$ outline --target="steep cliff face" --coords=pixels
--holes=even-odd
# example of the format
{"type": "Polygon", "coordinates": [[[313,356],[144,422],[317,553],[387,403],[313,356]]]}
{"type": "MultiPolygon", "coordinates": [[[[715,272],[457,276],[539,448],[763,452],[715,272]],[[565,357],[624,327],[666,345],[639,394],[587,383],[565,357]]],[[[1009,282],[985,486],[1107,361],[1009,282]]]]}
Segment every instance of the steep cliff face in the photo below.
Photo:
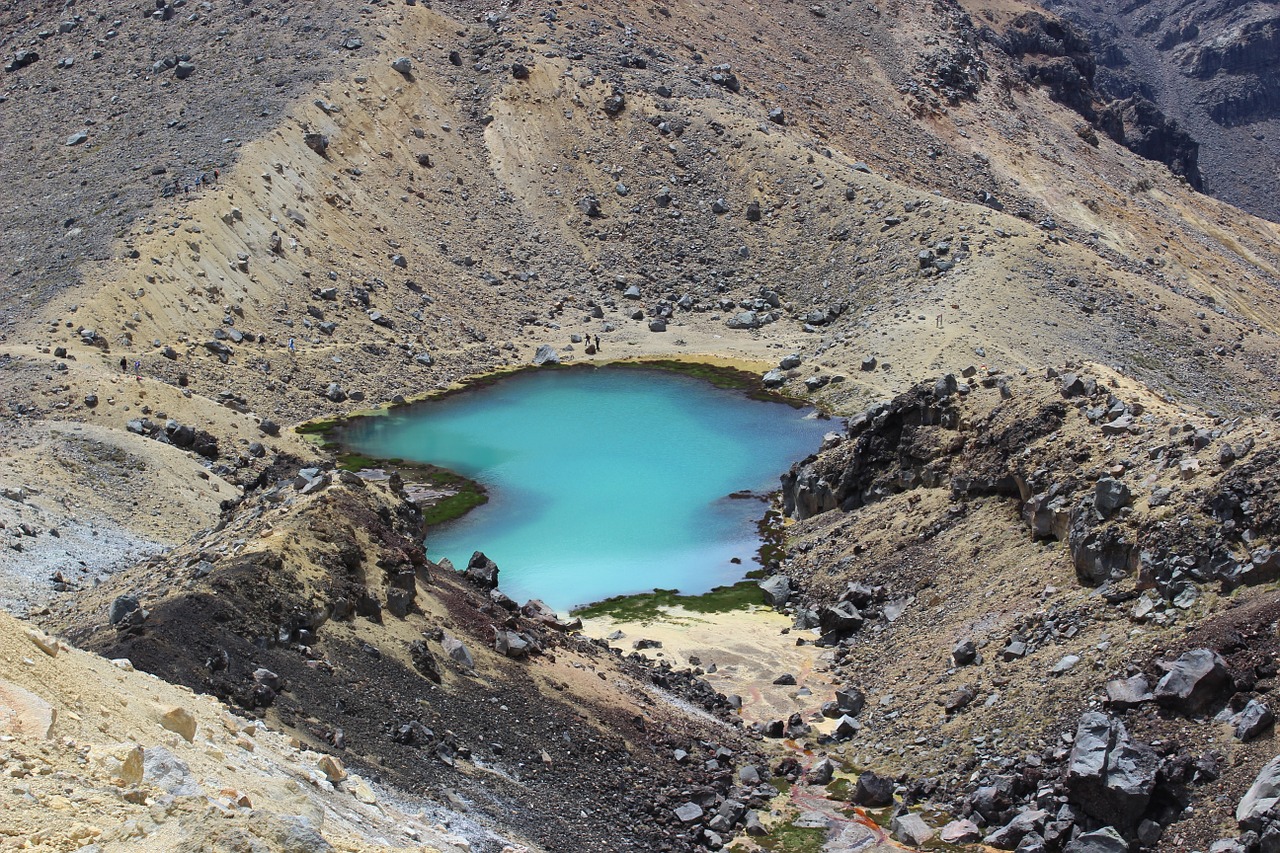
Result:
{"type": "MultiPolygon", "coordinates": [[[[1119,87],[1110,89],[1102,85],[1094,46],[1085,32],[1068,22],[1037,12],[1026,12],[1014,18],[998,32],[986,30],[987,38],[1021,65],[1026,82],[1046,88],[1054,100],[1076,111],[1093,127],[1106,133],[1112,140],[1145,158],[1165,163],[1175,175],[1183,176],[1194,189],[1203,187],[1198,163],[1199,143],[1148,99],[1142,87],[1132,86],[1126,91],[1119,87]]],[[[1096,144],[1096,136],[1083,128],[1080,135],[1092,144],[1096,144]]]]}
{"type": "Polygon", "coordinates": [[[1061,0],[1048,6],[1090,32],[1095,55],[1099,57],[1097,88],[1111,98],[1145,97],[1204,146],[1200,162],[1206,191],[1251,212],[1275,220],[1280,218],[1275,136],[1280,130],[1280,14],[1275,3],[1234,0],[1151,0],[1120,5],[1086,3],[1081,0],[1061,0]]]}

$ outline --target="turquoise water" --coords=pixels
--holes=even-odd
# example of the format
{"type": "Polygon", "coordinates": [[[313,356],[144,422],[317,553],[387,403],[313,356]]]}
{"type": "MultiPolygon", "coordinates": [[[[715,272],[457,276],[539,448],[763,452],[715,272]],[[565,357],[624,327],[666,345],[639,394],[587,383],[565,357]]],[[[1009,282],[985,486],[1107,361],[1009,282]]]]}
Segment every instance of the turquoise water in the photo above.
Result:
{"type": "Polygon", "coordinates": [[[659,370],[605,368],[525,372],[484,387],[361,422],[344,436],[344,444],[369,455],[429,462],[453,470],[485,484],[491,500],[463,517],[431,529],[425,542],[429,559],[448,558],[460,569],[478,549],[499,565],[501,589],[520,602],[536,597],[561,610],[620,594],[675,588],[691,595],[743,579],[759,544],[756,526],[766,507],[758,500],[727,497],[740,490],[773,491],[790,463],[816,450],[831,423],[783,404],[756,401],[696,378],[659,370]]]}

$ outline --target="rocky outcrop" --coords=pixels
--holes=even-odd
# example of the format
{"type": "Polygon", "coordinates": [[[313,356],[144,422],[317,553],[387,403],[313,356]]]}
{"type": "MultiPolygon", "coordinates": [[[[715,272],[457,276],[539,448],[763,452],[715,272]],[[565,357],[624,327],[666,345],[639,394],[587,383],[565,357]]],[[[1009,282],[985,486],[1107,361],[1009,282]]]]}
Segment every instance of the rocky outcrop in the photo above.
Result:
{"type": "Polygon", "coordinates": [[[1271,3],[1217,3],[1210,0],[1164,0],[1116,5],[1067,0],[1054,8],[1089,33],[1099,64],[1094,82],[1103,99],[1113,102],[1107,133],[1137,153],[1170,163],[1176,174],[1185,174],[1193,185],[1192,166],[1201,170],[1203,189],[1256,214],[1280,220],[1275,168],[1240,168],[1244,162],[1275,164],[1275,148],[1263,126],[1280,116],[1280,19],[1271,3]]]}
{"type": "Polygon", "coordinates": [[[1001,33],[986,30],[987,39],[1021,64],[1025,80],[1030,84],[1046,88],[1052,98],[1077,112],[1093,127],[1140,156],[1166,164],[1174,174],[1184,177],[1192,187],[1200,188],[1202,183],[1198,164],[1199,144],[1173,119],[1166,116],[1157,105],[1135,90],[1120,94],[1101,88],[1098,83],[1098,63],[1094,45],[1086,32],[1068,21],[1039,12],[1026,12],[1014,18],[1001,33]]]}
{"type": "MultiPolygon", "coordinates": [[[[1226,453],[1227,475],[1198,497],[1203,512],[1219,521],[1206,536],[1156,523],[1134,525],[1128,518],[1136,498],[1129,480],[1102,476],[1089,485],[1080,481],[1079,454],[1050,463],[1043,457],[1029,455],[1029,445],[1061,428],[1068,417],[1068,405],[1046,401],[1008,425],[996,427],[989,416],[969,423],[965,399],[994,377],[961,381],[949,374],[850,418],[843,440],[793,466],[782,479],[782,509],[792,518],[803,519],[831,511],[851,511],[899,493],[920,489],[948,489],[955,501],[991,496],[1014,498],[1031,538],[1065,541],[1079,582],[1096,587],[1131,578],[1172,600],[1198,584],[1217,581],[1224,590],[1280,579],[1280,551],[1255,544],[1280,532],[1280,507],[1269,488],[1277,460],[1273,448],[1254,453],[1248,439],[1226,453]]],[[[1089,421],[1100,439],[1139,432],[1143,406],[1126,402],[1094,379],[1050,370],[1046,380],[1089,421]]],[[[1148,450],[1159,471],[1176,467],[1186,478],[1200,465],[1194,454],[1222,438],[1220,431],[1188,428],[1174,431],[1175,439],[1148,450]]],[[[1155,489],[1146,503],[1153,508],[1168,499],[1168,489],[1155,489]]]]}
{"type": "Polygon", "coordinates": [[[746,807],[764,807],[776,788],[736,783],[736,765],[762,763],[740,731],[731,703],[693,669],[651,665],[638,655],[625,659],[605,642],[585,640],[539,601],[519,607],[497,589],[498,567],[478,553],[464,573],[426,560],[421,516],[395,474],[387,482],[367,482],[350,473],[313,471],[266,487],[226,512],[218,527],[130,574],[128,593],[107,585],[78,599],[71,633],[97,651],[198,691],[212,693],[250,715],[270,714],[299,738],[354,766],[374,761],[381,781],[413,792],[446,792],[472,803],[478,819],[517,829],[546,849],[702,849],[703,832],[731,835],[745,818],[746,807]],[[670,694],[673,702],[636,704],[618,694],[596,700],[543,689],[538,682],[564,652],[637,695],[670,694]],[[558,816],[590,808],[593,820],[565,825],[558,816]],[[582,772],[580,754],[589,743],[592,771],[582,772]],[[498,769],[476,777],[466,764],[498,769]],[[538,676],[529,672],[531,658],[538,658],[538,676]],[[675,813],[687,801],[699,809],[675,813]]]}

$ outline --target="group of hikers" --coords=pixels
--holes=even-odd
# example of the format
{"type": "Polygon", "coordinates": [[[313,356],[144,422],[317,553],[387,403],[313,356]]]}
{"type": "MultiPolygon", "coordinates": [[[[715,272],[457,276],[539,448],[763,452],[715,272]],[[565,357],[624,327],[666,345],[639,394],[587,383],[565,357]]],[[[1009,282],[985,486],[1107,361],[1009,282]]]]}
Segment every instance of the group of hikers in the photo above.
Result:
{"type": "Polygon", "coordinates": [[[171,184],[166,185],[165,189],[169,194],[176,195],[180,193],[189,194],[194,187],[197,191],[208,186],[217,186],[220,179],[220,170],[214,168],[210,171],[200,171],[191,182],[183,183],[180,178],[175,178],[171,184]]]}

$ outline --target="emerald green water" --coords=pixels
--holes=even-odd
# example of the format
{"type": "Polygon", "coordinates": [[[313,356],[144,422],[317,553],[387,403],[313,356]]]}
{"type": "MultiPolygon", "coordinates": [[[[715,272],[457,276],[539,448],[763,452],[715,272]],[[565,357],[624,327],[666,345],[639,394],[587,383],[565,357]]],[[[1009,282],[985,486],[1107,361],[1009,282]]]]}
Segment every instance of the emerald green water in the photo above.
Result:
{"type": "Polygon", "coordinates": [[[407,459],[444,466],[485,484],[490,502],[429,532],[425,547],[431,560],[447,557],[460,569],[477,549],[499,564],[501,589],[518,601],[536,597],[561,610],[620,594],[675,588],[690,595],[742,579],[759,544],[756,526],[766,507],[758,500],[728,497],[741,490],[771,492],[790,463],[816,450],[831,423],[781,403],[750,400],[744,394],[670,371],[609,368],[525,372],[490,385],[360,422],[342,438],[349,447],[372,456],[407,459]]]}

